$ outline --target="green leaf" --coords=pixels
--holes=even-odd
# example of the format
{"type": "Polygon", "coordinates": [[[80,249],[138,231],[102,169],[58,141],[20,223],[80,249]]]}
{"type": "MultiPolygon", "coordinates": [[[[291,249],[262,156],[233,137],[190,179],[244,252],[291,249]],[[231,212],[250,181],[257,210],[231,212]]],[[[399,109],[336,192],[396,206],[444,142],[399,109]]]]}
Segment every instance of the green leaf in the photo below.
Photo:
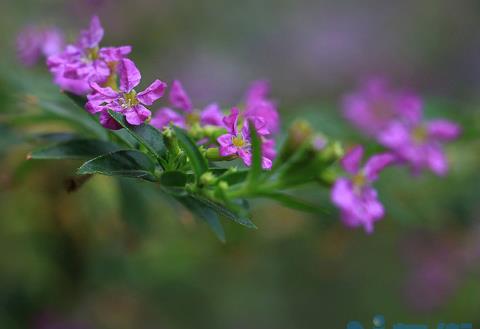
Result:
{"type": "Polygon", "coordinates": [[[204,174],[208,169],[207,163],[205,159],[200,152],[198,148],[195,144],[186,133],[185,131],[180,128],[173,126],[173,128],[177,137],[179,145],[186,154],[192,166],[194,172],[198,180],[202,174],[204,174]]]}
{"type": "Polygon", "coordinates": [[[256,225],[248,218],[240,215],[229,209],[221,204],[208,199],[201,196],[194,195],[193,198],[205,206],[214,210],[218,213],[226,218],[246,227],[252,229],[257,229],[256,225]]]}
{"type": "Polygon", "coordinates": [[[163,185],[170,187],[185,187],[188,181],[188,177],[185,173],[178,171],[169,171],[163,173],[160,178],[160,183],[163,185]]]}
{"type": "Polygon", "coordinates": [[[252,163],[249,175],[247,179],[247,184],[252,185],[256,183],[262,171],[262,154],[261,147],[262,147],[260,138],[258,135],[253,122],[249,120],[249,131],[251,139],[252,159],[252,163]]]}
{"type": "Polygon", "coordinates": [[[190,197],[177,197],[176,199],[190,211],[198,218],[206,222],[217,237],[220,241],[225,242],[226,240],[225,233],[222,225],[219,219],[217,212],[212,208],[205,205],[194,198],[189,196],[190,197]]]}
{"type": "Polygon", "coordinates": [[[30,136],[28,136],[28,139],[33,141],[36,142],[49,142],[53,143],[53,142],[57,143],[69,141],[76,139],[80,139],[82,137],[79,135],[74,133],[62,132],[55,132],[53,133],[41,133],[33,134],[30,136]]]}
{"type": "Polygon", "coordinates": [[[310,203],[306,201],[296,198],[288,194],[283,193],[279,192],[268,192],[260,194],[260,195],[274,200],[289,208],[290,208],[306,212],[315,213],[321,213],[325,214],[329,212],[326,209],[310,203]]]}
{"type": "Polygon", "coordinates": [[[129,125],[125,120],[123,115],[119,113],[109,110],[109,114],[134,138],[150,152],[154,157],[159,158],[163,158],[166,152],[166,148],[163,140],[163,136],[157,129],[152,126],[148,124],[144,124],[137,126],[129,125]]]}
{"type": "Polygon", "coordinates": [[[116,145],[108,142],[98,140],[86,139],[73,139],[75,140],[70,140],[35,150],[29,154],[28,159],[81,159],[97,157],[97,156],[115,151],[116,151],[120,148],[116,145]]]}
{"type": "Polygon", "coordinates": [[[155,170],[155,166],[151,159],[145,154],[139,151],[133,150],[122,150],[106,154],[85,162],[77,171],[78,174],[100,174],[110,176],[118,176],[138,178],[144,179],[150,181],[155,181],[154,170],[155,170]]]}
{"type": "Polygon", "coordinates": [[[50,115],[53,119],[57,120],[59,119],[74,126],[95,134],[99,138],[106,141],[108,138],[108,131],[103,127],[101,125],[96,118],[84,110],[77,107],[72,108],[71,104],[68,104],[68,99],[63,102],[58,102],[40,99],[38,101],[38,106],[45,111],[45,115],[50,115]]]}

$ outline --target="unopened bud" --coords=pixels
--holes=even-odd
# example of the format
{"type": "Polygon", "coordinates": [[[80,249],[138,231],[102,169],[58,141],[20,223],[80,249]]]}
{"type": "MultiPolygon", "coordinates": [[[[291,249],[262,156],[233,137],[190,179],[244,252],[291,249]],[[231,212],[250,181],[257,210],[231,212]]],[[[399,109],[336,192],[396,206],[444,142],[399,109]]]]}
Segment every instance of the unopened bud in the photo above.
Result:
{"type": "Polygon", "coordinates": [[[212,172],[205,172],[200,178],[200,182],[204,185],[214,185],[217,180],[217,179],[213,174],[212,172]]]}

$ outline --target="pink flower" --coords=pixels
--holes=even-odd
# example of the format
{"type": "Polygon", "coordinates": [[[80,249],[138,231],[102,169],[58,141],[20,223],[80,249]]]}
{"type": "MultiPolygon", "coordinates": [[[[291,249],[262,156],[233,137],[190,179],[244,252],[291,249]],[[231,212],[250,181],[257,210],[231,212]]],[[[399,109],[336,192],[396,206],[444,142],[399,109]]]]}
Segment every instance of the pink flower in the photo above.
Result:
{"type": "MultiPolygon", "coordinates": [[[[85,108],[91,113],[101,113],[102,124],[109,122],[107,109],[124,114],[128,123],[134,125],[140,125],[150,117],[151,113],[145,106],[151,105],[162,96],[166,87],[165,83],[157,79],[148,87],[143,91],[138,93],[133,89],[140,83],[141,75],[138,69],[132,61],[128,59],[122,59],[118,64],[120,86],[118,92],[109,87],[102,88],[95,82],[89,83],[95,93],[87,95],[88,101],[85,108]]],[[[112,127],[107,124],[108,129],[112,127]]]]}
{"type": "Polygon", "coordinates": [[[400,91],[392,90],[386,80],[377,78],[368,80],[360,89],[344,97],[342,107],[344,116],[348,120],[361,131],[368,136],[376,136],[394,120],[407,121],[417,120],[422,114],[422,102],[420,98],[411,93],[400,91]]]}
{"type": "Polygon", "coordinates": [[[105,82],[110,75],[116,73],[111,71],[115,66],[115,64],[131,52],[131,46],[99,48],[99,44],[103,37],[104,31],[97,16],[93,16],[89,28],[81,32],[78,40],[75,45],[68,45],[63,52],[48,57],[47,64],[49,69],[53,75],[55,83],[59,85],[62,89],[81,95],[91,92],[90,82],[94,82],[101,84],[105,82]]]}
{"type": "Polygon", "coordinates": [[[246,99],[245,110],[244,114],[246,118],[253,117],[259,117],[264,119],[267,124],[267,127],[271,133],[276,133],[279,131],[280,121],[276,105],[273,101],[268,98],[268,96],[270,89],[268,82],[261,80],[252,83],[247,92],[245,99],[246,99]]]}
{"type": "Polygon", "coordinates": [[[169,96],[169,100],[173,107],[180,109],[188,113],[192,111],[193,109],[191,101],[183,86],[180,81],[176,80],[174,80],[172,84],[172,85],[169,96]]]}
{"type": "Polygon", "coordinates": [[[223,119],[224,115],[221,110],[220,106],[216,103],[214,103],[207,105],[200,113],[200,124],[203,126],[208,126],[206,125],[222,127],[224,126],[223,119]]]}
{"type": "MultiPolygon", "coordinates": [[[[252,162],[251,141],[249,126],[246,120],[243,123],[243,128],[239,129],[239,109],[233,108],[230,115],[226,116],[223,120],[227,130],[227,134],[220,136],[217,140],[220,145],[220,156],[229,156],[236,155],[240,157],[246,166],[251,166],[252,162]]],[[[272,161],[275,156],[275,144],[273,140],[269,140],[264,137],[270,134],[270,132],[266,126],[264,118],[249,118],[253,123],[257,133],[262,139],[262,167],[269,170],[272,166],[272,161]]]]}
{"type": "Polygon", "coordinates": [[[409,122],[392,122],[378,137],[379,142],[388,148],[397,155],[400,160],[409,164],[413,171],[417,173],[426,168],[431,170],[438,175],[445,175],[448,170],[448,162],[443,150],[442,144],[455,139],[460,135],[461,128],[456,124],[449,121],[440,119],[424,123],[418,117],[418,120],[409,122]]]}
{"type": "Polygon", "coordinates": [[[342,222],[347,226],[354,228],[363,226],[367,233],[372,233],[374,228],[374,223],[379,220],[384,216],[384,208],[378,199],[377,192],[372,186],[373,182],[378,179],[379,173],[387,166],[394,162],[395,157],[388,153],[378,154],[371,157],[366,163],[363,168],[359,168],[364,152],[363,147],[357,146],[345,155],[341,162],[342,166],[346,172],[350,174],[351,178],[342,177],[337,180],[332,188],[331,197],[332,201],[341,211],[342,222]]]}
{"type": "Polygon", "coordinates": [[[187,127],[186,126],[185,118],[183,116],[169,108],[164,108],[157,111],[154,115],[150,123],[151,125],[160,130],[172,124],[179,127],[183,128],[187,127]]]}
{"type": "Polygon", "coordinates": [[[31,26],[20,32],[17,38],[17,53],[18,57],[23,64],[27,66],[31,66],[37,63],[42,56],[47,57],[59,53],[64,44],[63,35],[57,28],[42,28],[31,26]]]}
{"type": "Polygon", "coordinates": [[[158,129],[162,129],[171,124],[173,124],[184,128],[193,124],[198,123],[202,126],[214,126],[223,127],[223,119],[224,115],[217,103],[213,103],[207,106],[202,111],[195,110],[188,94],[180,81],[175,80],[173,81],[169,96],[169,101],[172,108],[164,108],[157,111],[151,123],[158,129]],[[181,110],[182,114],[174,111],[173,109],[181,110]]]}

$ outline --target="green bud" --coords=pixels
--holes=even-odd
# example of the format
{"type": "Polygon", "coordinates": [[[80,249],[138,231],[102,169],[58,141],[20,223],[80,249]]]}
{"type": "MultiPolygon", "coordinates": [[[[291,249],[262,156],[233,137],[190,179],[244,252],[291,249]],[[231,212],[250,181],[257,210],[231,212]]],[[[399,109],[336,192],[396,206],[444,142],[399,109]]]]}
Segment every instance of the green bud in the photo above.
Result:
{"type": "Polygon", "coordinates": [[[200,178],[200,182],[204,185],[212,185],[216,183],[217,179],[213,174],[212,172],[205,172],[200,178]]]}

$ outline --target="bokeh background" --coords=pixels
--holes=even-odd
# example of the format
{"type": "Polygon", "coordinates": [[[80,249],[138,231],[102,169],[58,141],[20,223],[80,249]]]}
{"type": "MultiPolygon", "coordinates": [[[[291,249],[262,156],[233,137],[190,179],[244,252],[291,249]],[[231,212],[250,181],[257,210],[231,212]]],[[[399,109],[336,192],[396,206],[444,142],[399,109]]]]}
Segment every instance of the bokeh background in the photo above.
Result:
{"type": "MultiPolygon", "coordinates": [[[[0,115],[17,110],[18,102],[28,103],[28,89],[43,86],[52,93],[58,93],[43,65],[28,71],[15,60],[15,37],[19,30],[30,24],[59,25],[72,40],[94,12],[100,15],[106,31],[105,45],[132,44],[133,56],[147,81],[157,77],[163,80],[181,79],[198,106],[217,100],[225,107],[239,102],[251,79],[267,78],[272,84],[274,98],[279,102],[285,127],[295,117],[302,116],[327,135],[352,143],[362,138],[340,117],[338,100],[368,75],[385,75],[397,86],[413,89],[425,96],[427,116],[444,116],[464,125],[463,138],[447,147],[452,169],[448,177],[440,179],[429,174],[413,177],[403,169],[387,170],[379,183],[380,194],[389,212],[372,236],[342,227],[336,215],[317,217],[296,212],[268,202],[254,202],[253,210],[256,232],[226,222],[228,243],[223,244],[179,206],[147,184],[96,176],[74,193],[67,193],[64,184],[80,163],[72,162],[26,162],[25,155],[34,147],[23,138],[40,126],[19,123],[15,130],[0,122],[0,328],[71,329],[173,328],[244,329],[295,328],[345,328],[349,320],[361,320],[370,329],[374,314],[384,314],[388,325],[398,322],[427,323],[433,328],[439,322],[470,322],[480,327],[480,147],[480,2],[473,0],[406,0],[402,1],[290,0],[199,1],[149,0],[124,1],[116,0],[1,0],[0,5],[0,115]],[[17,80],[23,80],[25,91],[15,87],[17,80]]],[[[300,192],[327,202],[327,191],[310,190],[300,192]]],[[[58,125],[41,125],[42,131],[58,131],[58,125]]]]}

